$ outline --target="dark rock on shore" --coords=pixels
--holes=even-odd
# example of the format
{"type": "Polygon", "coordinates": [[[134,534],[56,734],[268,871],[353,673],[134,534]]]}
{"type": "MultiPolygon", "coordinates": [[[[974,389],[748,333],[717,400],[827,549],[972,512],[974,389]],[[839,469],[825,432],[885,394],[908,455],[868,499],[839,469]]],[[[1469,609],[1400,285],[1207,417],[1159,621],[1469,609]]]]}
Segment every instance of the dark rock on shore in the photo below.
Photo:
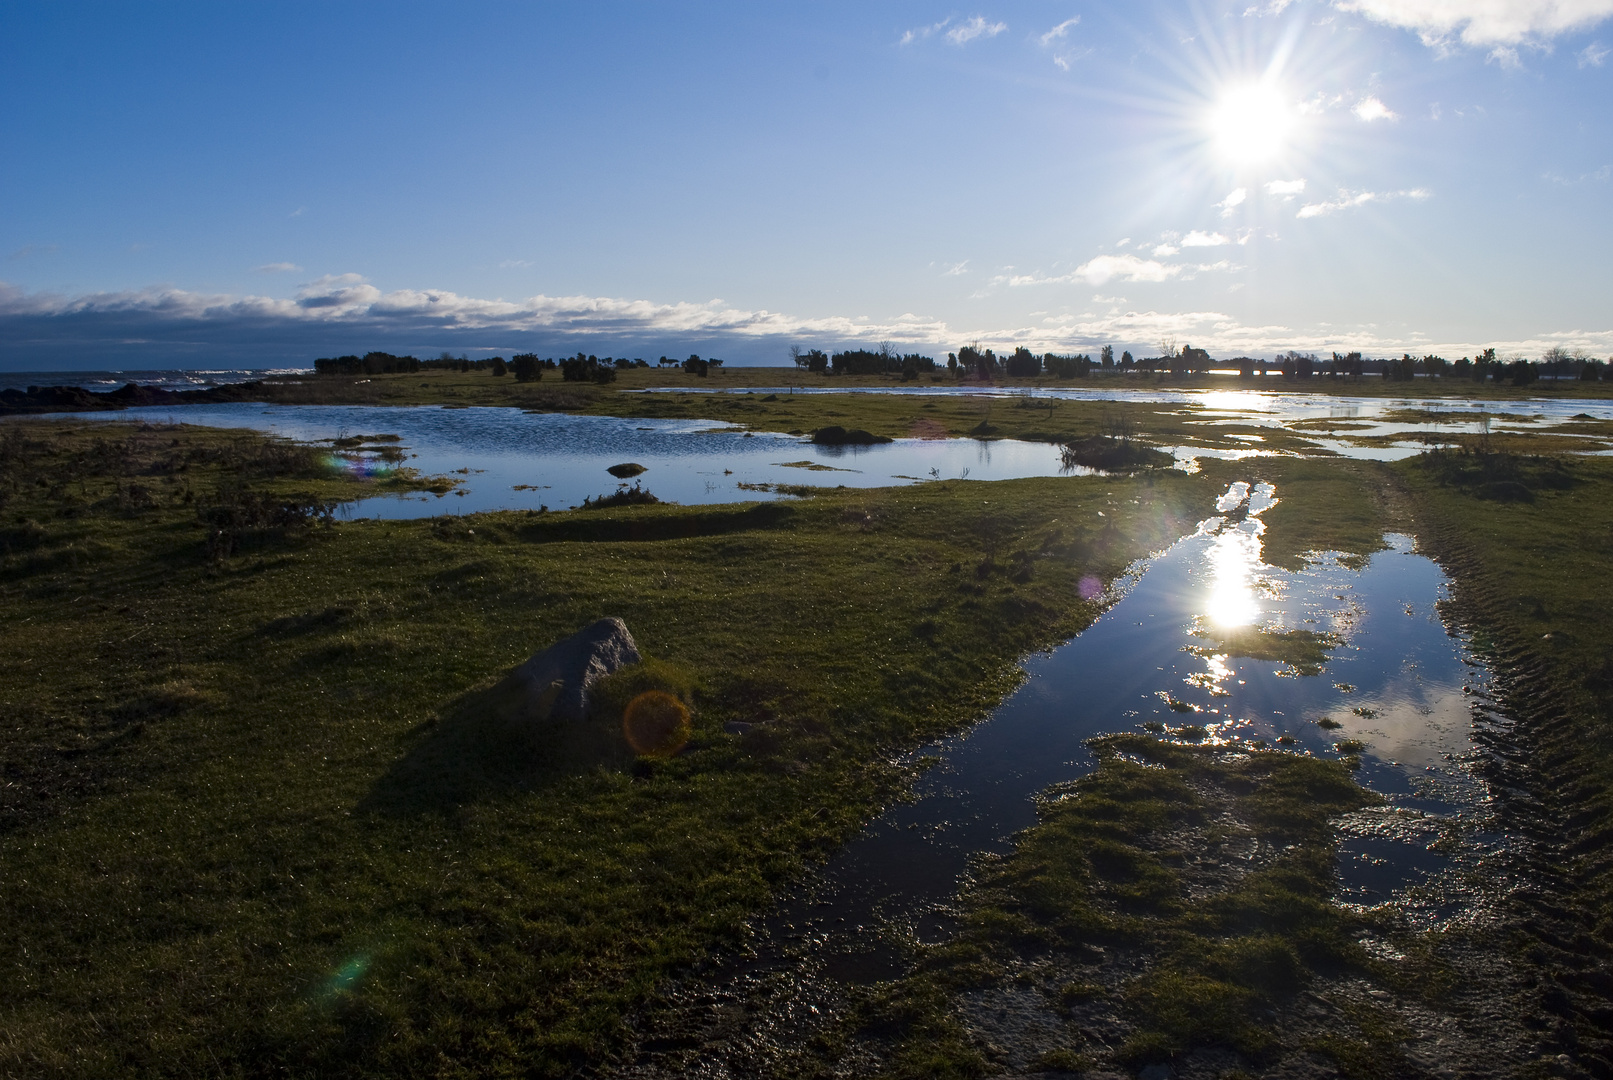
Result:
{"type": "Polygon", "coordinates": [[[837,424],[815,430],[811,439],[811,443],[825,445],[873,445],[893,442],[891,438],[874,434],[862,429],[847,429],[837,424]]]}
{"type": "Polygon", "coordinates": [[[261,382],[244,383],[193,390],[172,391],[156,387],[143,387],[131,382],[115,390],[97,393],[75,386],[30,386],[25,390],[7,389],[0,392],[0,414],[117,410],[131,407],[249,401],[261,399],[261,382]]]}

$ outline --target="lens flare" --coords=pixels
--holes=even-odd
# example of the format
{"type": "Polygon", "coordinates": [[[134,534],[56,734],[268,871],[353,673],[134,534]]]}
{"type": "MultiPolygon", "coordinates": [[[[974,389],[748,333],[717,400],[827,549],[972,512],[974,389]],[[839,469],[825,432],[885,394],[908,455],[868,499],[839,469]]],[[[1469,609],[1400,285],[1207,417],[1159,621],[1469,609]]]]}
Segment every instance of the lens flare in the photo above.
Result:
{"type": "Polygon", "coordinates": [[[636,753],[652,757],[670,757],[686,744],[691,734],[690,715],[685,705],[670,693],[653,690],[640,694],[629,703],[623,713],[623,733],[629,744],[636,753]]]}

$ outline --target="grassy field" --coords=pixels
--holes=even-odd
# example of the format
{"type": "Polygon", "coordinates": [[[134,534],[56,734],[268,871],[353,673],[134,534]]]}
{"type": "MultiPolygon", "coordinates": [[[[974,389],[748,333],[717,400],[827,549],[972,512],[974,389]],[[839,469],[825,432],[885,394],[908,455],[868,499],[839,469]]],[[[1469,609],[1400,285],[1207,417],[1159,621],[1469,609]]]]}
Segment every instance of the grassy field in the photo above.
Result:
{"type": "Polygon", "coordinates": [[[1216,492],[1209,476],[1055,479],[834,493],[787,504],[700,508],[655,507],[398,522],[261,522],[220,551],[202,510],[234,490],[265,500],[353,482],[279,470],[243,436],[226,437],[253,466],[210,455],[219,433],[14,421],[5,426],[0,578],[5,831],[0,837],[6,957],[0,992],[0,1073],[7,1075],[562,1075],[609,1052],[622,1014],[672,968],[733,937],[803,863],[834,847],[911,780],[892,754],[978,716],[1016,683],[1018,656],[1078,632],[1097,612],[1076,591],[1083,574],[1106,578],[1187,530],[1216,492]],[[692,748],[669,761],[635,760],[604,738],[589,752],[478,722],[477,697],[526,655],[606,613],[624,617],[646,654],[688,673],[698,688],[692,748]],[[741,738],[723,733],[730,719],[758,725],[741,738]],[[167,493],[131,500],[131,485],[167,493]]]}
{"type": "Polygon", "coordinates": [[[1593,1076],[1613,1073],[1613,1018],[1609,1014],[1608,964],[1613,957],[1613,624],[1613,463],[1604,458],[1538,458],[1454,453],[1416,458],[1397,467],[1412,497],[1420,537],[1456,582],[1451,615],[1474,634],[1476,643],[1498,671],[1498,699],[1517,724],[1513,740],[1494,748],[1497,780],[1514,791],[1505,803],[1508,825],[1536,845],[1514,916],[1519,951],[1541,972],[1544,990],[1539,1025],[1552,1043],[1569,1053],[1593,1076]]]}
{"type": "MultiPolygon", "coordinates": [[[[318,451],[206,429],[16,421],[0,425],[0,712],[0,921],[9,947],[0,984],[0,1075],[566,1075],[609,1058],[625,1015],[678,967],[740,937],[747,919],[908,785],[896,753],[978,717],[1016,684],[1018,657],[1079,632],[1098,612],[1076,589],[1191,530],[1229,480],[1272,481],[1281,501],[1264,514],[1268,560],[1295,569],[1316,549],[1370,555],[1387,529],[1413,530],[1457,578],[1456,613],[1495,662],[1524,735],[1496,753],[1519,791],[1516,826],[1541,840],[1533,890],[1516,913],[1517,955],[1546,980],[1542,1041],[1593,1064],[1608,1060],[1600,966],[1611,945],[1607,720],[1613,467],[1604,462],[1448,452],[1394,467],[1314,457],[1206,463],[1203,471],[820,492],[791,502],[334,523],[319,509],[366,488],[318,451]],[[490,720],[487,691],[524,656],[605,614],[622,616],[666,678],[692,684],[696,731],[688,752],[669,760],[634,758],[605,714],[578,739],[545,736],[490,720]]],[[[1140,735],[1114,752],[975,894],[972,936],[914,980],[865,1003],[900,1075],[976,1075],[989,1060],[949,1022],[958,994],[989,995],[1031,979],[1067,1014],[1120,1024],[1117,1063],[1228,1043],[1247,1065],[1318,1052],[1353,1076],[1396,1075],[1401,1030],[1394,1009],[1335,992],[1339,979],[1365,980],[1414,1010],[1451,978],[1426,952],[1391,970],[1338,943],[1364,928],[1322,901],[1332,839],[1311,818],[1368,798],[1344,774],[1294,777],[1291,755],[1258,753],[1246,763],[1140,735]],[[1098,931],[1136,938],[1158,977],[1078,955],[1061,969],[1024,956],[1056,945],[1060,915],[1038,896],[1088,896],[1098,931]],[[1283,896],[1203,877],[1203,854],[1251,841],[1290,849],[1283,896]],[[1116,891],[1189,881],[1231,899],[1150,909],[1136,927],[1112,922],[1116,891]],[[1340,1035],[1273,1027],[1268,998],[1300,986],[1333,998],[1340,1035]],[[1270,933],[1213,922],[1275,896],[1298,916],[1270,933]],[[1319,783],[1338,797],[1306,808],[1319,783]]],[[[1115,431],[1114,411],[1092,406],[1058,414],[1071,431],[1115,431]]],[[[1095,1063],[1092,1050],[1069,1040],[1041,1048],[1048,1068],[1095,1063]]],[[[855,426],[905,422],[876,402],[855,426]]]]}
{"type": "Polygon", "coordinates": [[[621,369],[615,382],[606,386],[562,381],[558,370],[546,371],[542,381],[524,383],[482,372],[427,371],[409,375],[291,377],[266,381],[268,400],[293,403],[517,405],[523,407],[586,411],[624,391],[680,387],[706,397],[708,392],[731,393],[775,389],[786,399],[791,389],[911,388],[973,386],[998,392],[1044,389],[1095,390],[1135,389],[1254,390],[1399,399],[1469,399],[1505,401],[1583,397],[1597,399],[1613,398],[1613,384],[1547,380],[1524,388],[1454,379],[1418,379],[1412,382],[1391,382],[1380,378],[1287,380],[1275,377],[1245,381],[1235,377],[1210,375],[1177,379],[1167,376],[1115,375],[1063,380],[1048,376],[1026,379],[1000,379],[988,385],[939,373],[904,383],[899,376],[842,376],[816,375],[785,367],[741,367],[717,369],[704,379],[676,369],[652,369],[621,369]]]}

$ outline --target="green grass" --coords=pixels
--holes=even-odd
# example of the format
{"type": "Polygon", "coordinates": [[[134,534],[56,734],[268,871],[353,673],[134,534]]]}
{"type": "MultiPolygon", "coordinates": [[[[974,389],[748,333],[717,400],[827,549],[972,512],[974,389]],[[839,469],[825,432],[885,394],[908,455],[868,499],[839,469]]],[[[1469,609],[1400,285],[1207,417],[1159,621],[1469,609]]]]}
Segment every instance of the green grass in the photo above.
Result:
{"type": "Polygon", "coordinates": [[[1200,655],[1222,654],[1230,656],[1279,662],[1288,665],[1296,674],[1310,676],[1319,675],[1326,664],[1331,650],[1339,643],[1336,635],[1302,630],[1281,631],[1251,627],[1223,627],[1207,623],[1195,631],[1195,635],[1210,641],[1211,645],[1193,649],[1200,655]]]}
{"type": "Polygon", "coordinates": [[[1568,1030],[1558,1042],[1593,1072],[1613,1069],[1613,1041],[1606,1015],[1606,990],[1586,958],[1613,956],[1613,701],[1613,492],[1613,463],[1605,459],[1485,458],[1470,453],[1425,456],[1396,468],[1414,497],[1422,539],[1456,581],[1452,615],[1472,633],[1475,648],[1497,668],[1499,697],[1518,726],[1504,779],[1529,797],[1507,804],[1509,826],[1535,838],[1529,874],[1543,885],[1544,902],[1520,904],[1514,914],[1522,956],[1546,976],[1545,1010],[1568,1030]]]}
{"type": "Polygon", "coordinates": [[[1003,1066],[962,1031],[944,1035],[958,997],[1013,985],[1039,990],[1045,1025],[1071,1032],[1072,1044],[1043,1050],[1044,1055],[1114,1069],[1166,1062],[1202,1046],[1233,1051],[1248,1068],[1264,1068],[1320,1052],[1351,1076],[1391,1076],[1406,1032],[1355,1020],[1363,987],[1405,988],[1417,979],[1418,960],[1398,972],[1367,955],[1356,939],[1373,921],[1332,903],[1336,815],[1380,801],[1353,781],[1347,765],[1282,751],[1188,747],[1142,735],[1114,735],[1092,740],[1099,767],[1085,778],[1053,789],[1039,806],[1039,824],[1020,835],[1010,856],[981,863],[964,899],[966,926],[955,942],[933,949],[917,974],[867,1002],[852,1022],[887,1039],[887,1076],[918,1075],[903,1064],[918,1050],[951,1047],[947,1066],[955,1075],[990,1076],[1003,1066]],[[1308,1010],[1328,1012],[1325,1024],[1294,1022],[1296,1005],[1309,991],[1308,1010]],[[1355,988],[1340,996],[1341,979],[1355,988]]]}
{"type": "MultiPolygon", "coordinates": [[[[622,391],[669,387],[743,394],[751,389],[778,388],[781,403],[789,400],[788,388],[837,388],[961,386],[1004,391],[1048,389],[1189,389],[1235,391],[1255,390],[1413,400],[1515,400],[1613,397],[1613,383],[1543,382],[1522,388],[1456,379],[1419,379],[1412,383],[1388,382],[1377,376],[1357,379],[1245,380],[1224,376],[1172,377],[1096,374],[1086,379],[1000,379],[991,384],[957,380],[941,371],[904,384],[899,376],[820,376],[785,367],[737,367],[720,369],[705,379],[672,369],[619,370],[617,381],[607,386],[562,382],[559,370],[547,371],[540,382],[523,383],[485,371],[464,373],[441,371],[357,377],[337,376],[300,376],[267,380],[276,401],[358,404],[436,404],[493,405],[518,403],[540,408],[564,395],[574,403],[563,407],[575,411],[578,403],[613,397],[622,391]]],[[[710,394],[696,393],[688,396],[709,399],[710,394]]]]}
{"type": "Polygon", "coordinates": [[[1215,492],[1205,477],[1051,479],[828,493],[788,504],[686,508],[664,506],[250,529],[231,553],[211,553],[195,503],[226,487],[324,500],[353,494],[354,481],[307,473],[305,454],[276,458],[267,440],[211,432],[8,422],[0,468],[0,623],[4,833],[0,833],[0,917],[9,947],[0,974],[0,1073],[31,1076],[176,1075],[564,1075],[609,1053],[626,1012],[674,969],[736,936],[806,861],[823,857],[910,782],[891,754],[977,717],[1017,683],[1017,658],[1080,631],[1098,611],[1077,598],[1083,574],[1107,579],[1187,530],[1215,492]],[[665,761],[632,759],[604,728],[579,741],[551,740],[499,723],[498,680],[527,655],[603,615],[623,616],[647,656],[687,680],[696,715],[689,751],[665,761]],[[172,458],[189,464],[137,480],[166,494],[131,501],[126,462],[172,458]],[[86,452],[95,442],[150,441],[149,452],[86,452]],[[722,733],[729,719],[758,724],[742,738],[722,733]]]}

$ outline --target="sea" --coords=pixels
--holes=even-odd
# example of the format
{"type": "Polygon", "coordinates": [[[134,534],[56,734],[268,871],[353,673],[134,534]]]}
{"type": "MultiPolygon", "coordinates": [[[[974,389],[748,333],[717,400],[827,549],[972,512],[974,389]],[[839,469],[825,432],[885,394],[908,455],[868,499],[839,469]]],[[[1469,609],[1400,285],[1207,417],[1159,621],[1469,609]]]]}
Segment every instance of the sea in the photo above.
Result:
{"type": "Polygon", "coordinates": [[[312,368],[274,368],[260,369],[180,370],[176,369],[109,371],[0,371],[0,390],[11,389],[25,390],[31,386],[76,386],[95,392],[114,390],[130,382],[145,386],[177,391],[248,382],[274,375],[311,374],[312,368]]]}

